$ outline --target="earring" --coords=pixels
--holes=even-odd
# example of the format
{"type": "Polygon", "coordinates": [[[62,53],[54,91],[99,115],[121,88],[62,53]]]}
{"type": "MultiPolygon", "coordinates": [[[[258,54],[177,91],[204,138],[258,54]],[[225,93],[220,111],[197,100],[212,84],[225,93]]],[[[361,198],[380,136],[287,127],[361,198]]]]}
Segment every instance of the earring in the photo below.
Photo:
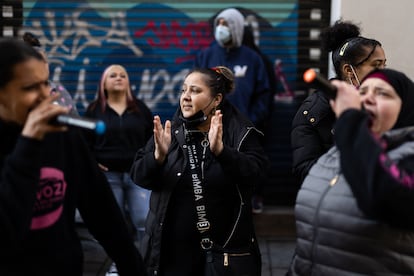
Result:
{"type": "Polygon", "coordinates": [[[216,106],[214,106],[211,111],[211,115],[214,115],[216,111],[216,106]]]}

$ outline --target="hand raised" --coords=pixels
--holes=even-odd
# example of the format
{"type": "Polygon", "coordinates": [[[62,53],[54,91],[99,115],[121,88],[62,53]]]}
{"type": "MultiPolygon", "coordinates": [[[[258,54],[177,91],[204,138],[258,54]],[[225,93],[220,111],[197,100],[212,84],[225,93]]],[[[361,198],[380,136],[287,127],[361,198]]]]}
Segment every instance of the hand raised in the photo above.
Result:
{"type": "Polygon", "coordinates": [[[210,124],[210,129],[208,135],[209,140],[210,144],[210,149],[212,153],[216,156],[220,154],[222,151],[224,147],[222,139],[223,135],[223,132],[222,115],[220,110],[216,110],[215,114],[212,116],[210,124]]]}
{"type": "Polygon", "coordinates": [[[154,139],[155,147],[154,156],[155,160],[159,163],[163,163],[165,159],[169,149],[171,142],[171,123],[168,119],[165,123],[165,127],[162,126],[160,117],[158,116],[154,116],[154,121],[153,119],[154,127],[153,131],[154,135],[154,139]]]}

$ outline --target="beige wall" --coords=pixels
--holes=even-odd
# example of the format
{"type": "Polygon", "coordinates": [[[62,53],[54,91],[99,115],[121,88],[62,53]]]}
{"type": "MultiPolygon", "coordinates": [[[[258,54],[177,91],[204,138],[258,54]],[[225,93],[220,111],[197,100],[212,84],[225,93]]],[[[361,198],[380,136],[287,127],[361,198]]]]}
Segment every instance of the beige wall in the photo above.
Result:
{"type": "Polygon", "coordinates": [[[343,0],[339,2],[340,8],[340,15],[343,19],[352,21],[360,24],[363,36],[376,39],[381,42],[386,54],[388,67],[405,72],[408,76],[414,80],[414,0],[343,0]]]}

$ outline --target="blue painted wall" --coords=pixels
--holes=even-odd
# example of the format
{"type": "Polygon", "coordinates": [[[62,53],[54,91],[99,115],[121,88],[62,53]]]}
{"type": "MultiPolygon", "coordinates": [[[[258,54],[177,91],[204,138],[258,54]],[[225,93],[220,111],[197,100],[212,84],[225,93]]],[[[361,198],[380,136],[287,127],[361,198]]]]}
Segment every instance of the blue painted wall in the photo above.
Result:
{"type": "MultiPolygon", "coordinates": [[[[312,21],[304,9],[313,10],[324,1],[275,0],[237,1],[239,2],[198,0],[156,3],[141,3],[136,1],[96,0],[56,1],[23,1],[24,11],[23,31],[29,31],[36,35],[44,47],[49,59],[52,80],[63,85],[70,93],[75,100],[78,111],[82,114],[87,106],[94,98],[99,79],[105,67],[112,63],[122,64],[127,68],[134,93],[146,102],[154,114],[159,114],[163,120],[171,118],[177,107],[182,80],[191,68],[195,54],[213,41],[209,20],[222,9],[230,7],[238,7],[247,15],[253,16],[252,23],[260,49],[265,53],[271,62],[281,61],[281,66],[276,68],[275,74],[280,77],[273,106],[265,148],[271,161],[271,175],[268,183],[264,183],[266,196],[265,200],[274,204],[292,204],[298,187],[291,174],[290,123],[301,100],[291,96],[301,94],[300,88],[299,71],[310,66],[306,61],[309,50],[308,45],[303,41],[308,41],[307,30],[322,25],[318,22],[312,21]]],[[[313,60],[313,65],[324,63],[313,60]]]]}
{"type": "MultiPolygon", "coordinates": [[[[48,56],[51,70],[51,79],[62,84],[71,93],[81,114],[94,96],[101,73],[107,65],[114,63],[122,64],[127,68],[136,95],[145,101],[154,114],[159,114],[164,118],[169,118],[176,109],[182,80],[191,68],[195,53],[210,44],[213,40],[208,20],[221,9],[231,6],[241,7],[254,16],[258,25],[256,37],[263,52],[273,61],[280,58],[285,66],[284,70],[292,86],[295,82],[297,42],[297,8],[296,1],[289,0],[278,3],[266,1],[258,1],[253,4],[191,2],[178,4],[144,3],[121,3],[114,1],[93,2],[89,1],[73,1],[69,2],[51,1],[24,1],[24,30],[34,33],[42,43],[48,56]]],[[[280,92],[285,89],[280,85],[280,92]]]]}

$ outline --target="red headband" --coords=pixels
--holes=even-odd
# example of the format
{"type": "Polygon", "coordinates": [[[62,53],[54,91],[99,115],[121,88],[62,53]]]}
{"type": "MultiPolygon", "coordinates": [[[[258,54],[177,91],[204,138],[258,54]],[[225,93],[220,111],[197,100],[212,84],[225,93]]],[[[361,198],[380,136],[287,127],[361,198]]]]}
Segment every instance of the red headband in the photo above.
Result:
{"type": "Polygon", "coordinates": [[[389,85],[390,83],[390,82],[387,76],[383,73],[379,71],[375,72],[372,72],[374,73],[368,75],[365,79],[373,78],[377,78],[382,80],[388,83],[389,85]]]}

